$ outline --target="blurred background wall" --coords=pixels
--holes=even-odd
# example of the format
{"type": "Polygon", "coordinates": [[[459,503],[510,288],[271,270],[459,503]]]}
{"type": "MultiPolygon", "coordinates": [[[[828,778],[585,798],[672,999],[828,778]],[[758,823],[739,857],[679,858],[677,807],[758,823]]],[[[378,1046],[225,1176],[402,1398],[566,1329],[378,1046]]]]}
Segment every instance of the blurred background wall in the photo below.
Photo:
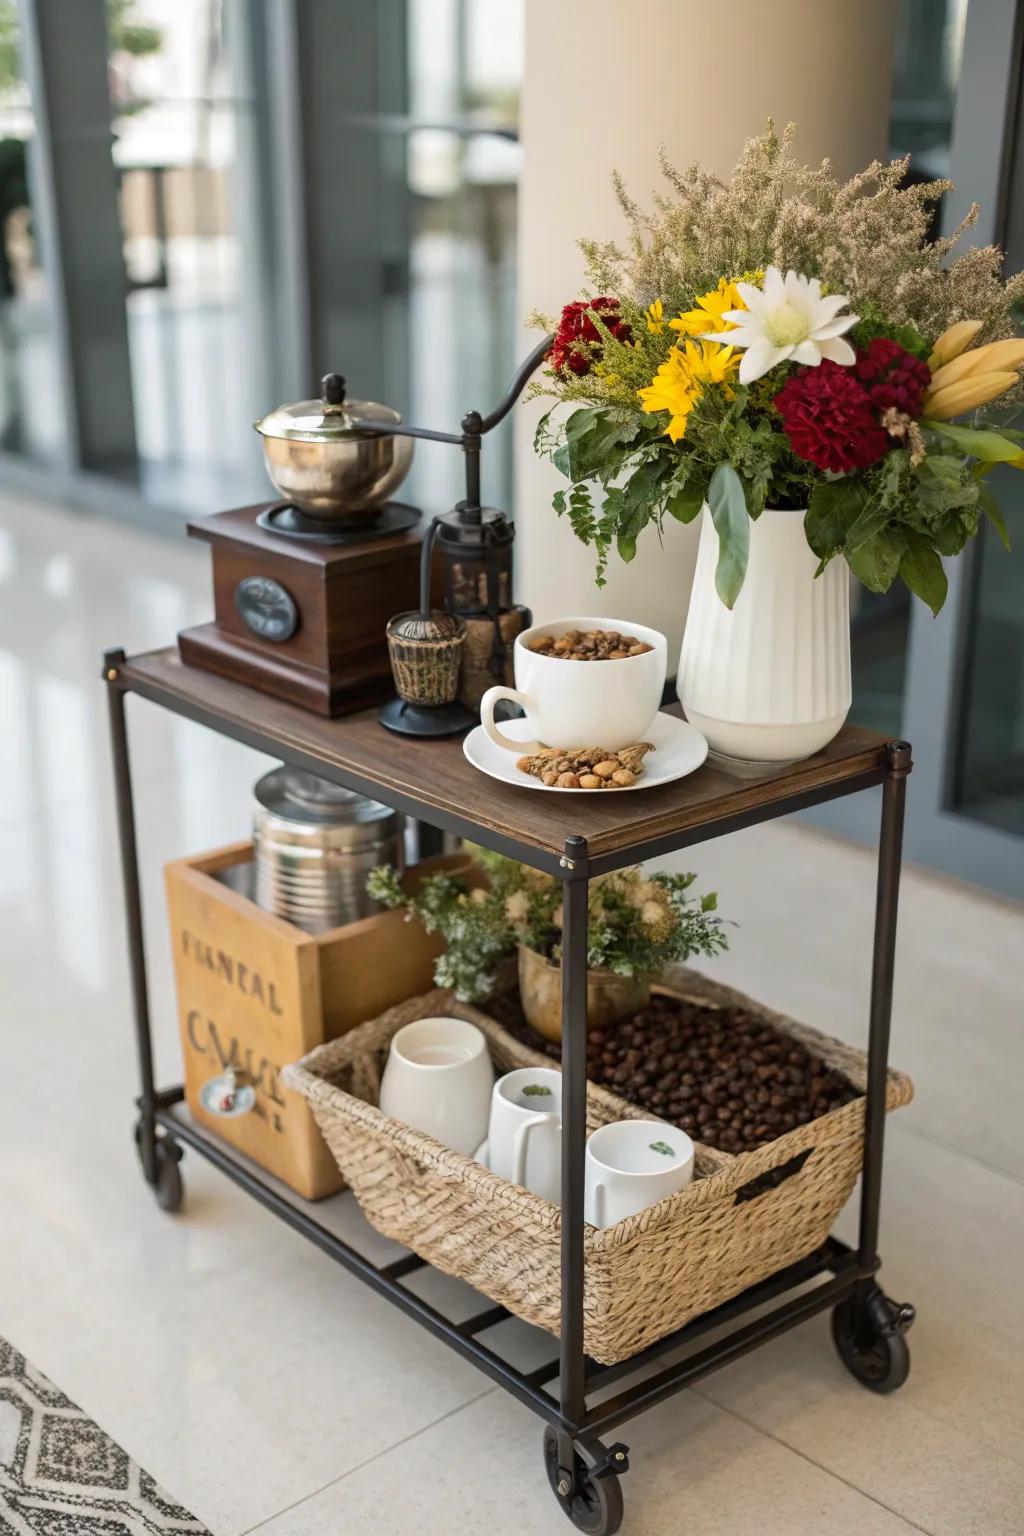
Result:
{"type": "MultiPolygon", "coordinates": [[[[328,367],[345,373],[355,394],[392,403],[420,423],[450,428],[469,406],[487,407],[535,339],[522,318],[535,305],[551,311],[572,296],[581,275],[576,236],[615,234],[618,217],[608,176],[618,166],[642,200],[656,183],[656,149],[722,170],[767,114],[798,121],[807,158],[830,153],[843,173],[886,150],[911,154],[911,177],[951,173],[986,206],[979,237],[1005,240],[1011,266],[1024,266],[1020,155],[1021,4],[1012,0],[738,0],[719,21],[690,0],[413,0],[0,0],[0,485],[27,488],[89,513],[138,521],[177,536],[187,516],[268,496],[252,420],[279,402],[309,396],[328,367]]],[[[910,834],[911,856],[998,890],[1024,895],[1024,511],[1021,484],[1005,471],[1015,554],[994,550],[987,531],[951,571],[951,598],[938,622],[897,592],[876,600],[858,592],[854,631],[856,719],[914,740],[918,757],[910,834]]],[[[484,494],[518,515],[520,595],[541,611],[596,608],[588,556],[548,511],[552,478],[528,446],[535,408],[522,408],[486,448],[484,494]]],[[[692,570],[692,532],[677,528],[664,555],[652,541],[631,572],[616,571],[603,605],[645,612],[678,639],[692,570]]],[[[458,496],[459,462],[445,450],[419,452],[409,495],[432,512],[458,496]]],[[[850,836],[874,836],[874,808],[858,799],[820,814],[850,836]]]]}

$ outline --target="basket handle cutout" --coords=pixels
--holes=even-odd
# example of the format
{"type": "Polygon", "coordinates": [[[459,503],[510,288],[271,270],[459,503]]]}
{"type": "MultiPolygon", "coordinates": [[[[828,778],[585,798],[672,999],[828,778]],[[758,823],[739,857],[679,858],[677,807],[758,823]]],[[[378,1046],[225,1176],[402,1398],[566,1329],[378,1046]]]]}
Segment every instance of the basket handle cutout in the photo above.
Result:
{"type": "Polygon", "coordinates": [[[756,1198],[772,1189],[776,1188],[801,1170],[815,1148],[810,1146],[785,1162],[758,1175],[735,1190],[735,1203],[739,1204],[756,1198]]]}

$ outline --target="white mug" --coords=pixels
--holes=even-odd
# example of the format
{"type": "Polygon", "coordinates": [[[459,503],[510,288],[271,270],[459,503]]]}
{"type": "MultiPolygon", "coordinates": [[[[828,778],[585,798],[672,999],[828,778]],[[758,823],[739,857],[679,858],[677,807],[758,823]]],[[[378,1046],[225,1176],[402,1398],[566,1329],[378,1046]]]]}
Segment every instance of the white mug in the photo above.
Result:
{"type": "Polygon", "coordinates": [[[496,1081],[492,1094],[486,1162],[490,1170],[556,1204],[560,1201],[561,1171],[561,1107],[562,1073],[554,1068],[523,1068],[511,1071],[496,1081]]]}
{"type": "Polygon", "coordinates": [[[481,720],[488,737],[497,744],[520,755],[538,751],[542,745],[570,748],[599,745],[612,752],[644,739],[659,711],[666,677],[667,641],[660,632],[632,622],[593,618],[567,618],[525,630],[516,637],[513,648],[515,687],[495,686],[487,690],[481,701],[481,720]],[[530,650],[531,640],[545,633],[558,638],[569,629],[616,629],[650,645],[649,651],[633,657],[595,661],[568,660],[530,650]],[[516,741],[504,735],[494,721],[494,706],[503,699],[521,705],[537,741],[516,741]]]}
{"type": "Polygon", "coordinates": [[[595,1131],[586,1143],[584,1220],[594,1227],[606,1228],[659,1202],[691,1183],[694,1166],[694,1147],[689,1135],[661,1121],[625,1120],[608,1124],[595,1131]]]}
{"type": "Polygon", "coordinates": [[[464,1154],[473,1155],[487,1129],[493,1071],[485,1037],[475,1025],[457,1018],[432,1017],[416,1020],[397,1031],[392,1040],[380,1088],[379,1108],[385,1114],[433,1136],[436,1140],[464,1154]]]}

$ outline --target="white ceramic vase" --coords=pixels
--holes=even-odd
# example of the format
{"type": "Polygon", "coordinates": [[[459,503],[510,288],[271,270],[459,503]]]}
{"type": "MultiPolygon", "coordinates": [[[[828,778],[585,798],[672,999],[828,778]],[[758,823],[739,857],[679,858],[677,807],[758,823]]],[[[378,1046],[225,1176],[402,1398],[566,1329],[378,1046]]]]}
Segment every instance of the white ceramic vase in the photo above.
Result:
{"type": "Polygon", "coordinates": [[[824,748],[842,728],[852,700],[850,655],[849,578],[845,560],[835,558],[816,579],[817,558],[806,543],[803,511],[766,509],[750,526],[749,560],[744,584],[732,611],[726,608],[716,593],[714,579],[718,555],[718,537],[706,505],[703,511],[697,562],[676,684],[687,719],[705,735],[713,752],[736,759],[775,763],[800,760],[824,748]]]}

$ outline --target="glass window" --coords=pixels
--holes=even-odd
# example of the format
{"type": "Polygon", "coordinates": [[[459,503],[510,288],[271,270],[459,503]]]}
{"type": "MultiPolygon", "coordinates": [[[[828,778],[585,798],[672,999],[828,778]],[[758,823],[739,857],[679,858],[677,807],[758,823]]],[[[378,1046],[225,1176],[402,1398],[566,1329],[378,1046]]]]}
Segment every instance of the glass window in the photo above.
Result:
{"type": "Polygon", "coordinates": [[[49,287],[41,259],[39,233],[32,211],[35,144],[35,126],[29,90],[23,70],[16,0],[0,0],[0,449],[46,461],[59,457],[64,439],[49,287]]]}
{"type": "Polygon", "coordinates": [[[141,486],[148,500],[186,512],[209,511],[265,495],[266,483],[251,422],[278,401],[268,360],[267,264],[272,254],[259,219],[265,176],[251,147],[257,107],[238,60],[247,7],[216,0],[108,0],[109,73],[115,161],[119,175],[124,252],[128,278],[127,315],[141,486]]]}
{"type": "MultiPolygon", "coordinates": [[[[407,230],[407,275],[390,300],[395,340],[387,377],[391,399],[416,423],[454,430],[467,409],[489,410],[503,392],[517,362],[535,340],[524,331],[516,311],[515,264],[517,188],[521,159],[518,141],[518,101],[522,62],[523,0],[410,0],[408,7],[408,115],[396,120],[380,114],[373,127],[381,139],[404,139],[404,175],[391,185],[405,205],[400,220],[407,230]]],[[[404,495],[431,511],[442,510],[464,494],[460,455],[420,444],[404,495]]],[[[483,495],[488,501],[507,508],[511,506],[512,430],[508,421],[487,440],[483,456],[483,495]]]]}
{"type": "MultiPolygon", "coordinates": [[[[967,0],[899,0],[895,33],[893,94],[890,133],[892,155],[910,154],[909,179],[918,183],[948,174],[954,103],[959,73],[967,0]]],[[[900,582],[883,596],[872,594],[855,582],[851,586],[854,696],[850,719],[897,737],[901,732],[908,638],[912,598],[900,582]]]]}
{"type": "Polygon", "coordinates": [[[963,677],[964,686],[953,797],[954,807],[972,818],[1009,832],[1024,834],[1024,555],[1024,487],[1020,483],[1020,472],[1006,469],[994,478],[993,488],[1005,516],[1012,549],[1008,553],[989,524],[980,532],[965,632],[968,638],[963,677]]]}

